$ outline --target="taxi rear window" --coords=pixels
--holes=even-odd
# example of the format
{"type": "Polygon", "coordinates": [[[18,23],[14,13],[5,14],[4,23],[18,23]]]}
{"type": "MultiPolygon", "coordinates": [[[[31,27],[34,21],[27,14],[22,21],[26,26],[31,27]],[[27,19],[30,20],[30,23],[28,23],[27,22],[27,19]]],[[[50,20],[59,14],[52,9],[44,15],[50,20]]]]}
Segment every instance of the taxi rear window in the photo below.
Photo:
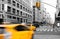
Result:
{"type": "Polygon", "coordinates": [[[15,27],[15,30],[20,31],[24,31],[29,30],[26,26],[19,25],[15,27]]]}

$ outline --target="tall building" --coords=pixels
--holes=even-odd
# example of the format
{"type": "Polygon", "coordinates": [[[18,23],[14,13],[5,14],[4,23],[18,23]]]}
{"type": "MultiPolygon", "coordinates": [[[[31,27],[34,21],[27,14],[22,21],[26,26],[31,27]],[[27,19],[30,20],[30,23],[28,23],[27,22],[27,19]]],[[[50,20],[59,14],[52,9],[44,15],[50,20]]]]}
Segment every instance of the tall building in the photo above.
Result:
{"type": "Polygon", "coordinates": [[[23,23],[21,22],[28,23],[32,23],[32,9],[30,5],[31,5],[31,4],[30,0],[0,0],[0,18],[3,19],[4,19],[4,21],[8,22],[12,22],[10,23],[14,22],[23,23]]]}
{"type": "Polygon", "coordinates": [[[56,10],[57,8],[55,15],[55,22],[53,28],[57,30],[58,31],[60,31],[60,0],[57,0],[56,10]]]}
{"type": "Polygon", "coordinates": [[[57,10],[56,13],[56,17],[60,17],[60,0],[57,0],[57,5],[56,6],[57,10]]]}
{"type": "Polygon", "coordinates": [[[55,14],[55,21],[56,27],[58,23],[60,27],[60,0],[57,0],[57,5],[56,6],[57,10],[55,14]]]}
{"type": "Polygon", "coordinates": [[[33,7],[33,21],[40,22],[41,20],[40,21],[41,13],[39,9],[38,9],[34,6],[33,7]]]}
{"type": "Polygon", "coordinates": [[[33,22],[38,22],[40,24],[41,22],[43,22],[43,15],[45,12],[44,12],[44,7],[43,4],[41,2],[42,0],[33,0],[33,22]],[[40,3],[40,6],[38,6],[39,4],[36,3],[40,3]],[[36,5],[37,4],[37,5],[36,5]],[[39,7],[39,8],[38,8],[39,7]]]}

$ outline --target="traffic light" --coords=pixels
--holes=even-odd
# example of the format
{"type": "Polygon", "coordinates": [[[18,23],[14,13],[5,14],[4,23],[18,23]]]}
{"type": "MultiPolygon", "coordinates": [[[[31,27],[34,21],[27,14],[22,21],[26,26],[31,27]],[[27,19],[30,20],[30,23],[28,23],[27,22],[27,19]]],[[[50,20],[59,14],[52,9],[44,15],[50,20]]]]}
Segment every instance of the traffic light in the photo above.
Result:
{"type": "Polygon", "coordinates": [[[40,8],[40,2],[36,2],[36,7],[39,8],[40,8]]]}

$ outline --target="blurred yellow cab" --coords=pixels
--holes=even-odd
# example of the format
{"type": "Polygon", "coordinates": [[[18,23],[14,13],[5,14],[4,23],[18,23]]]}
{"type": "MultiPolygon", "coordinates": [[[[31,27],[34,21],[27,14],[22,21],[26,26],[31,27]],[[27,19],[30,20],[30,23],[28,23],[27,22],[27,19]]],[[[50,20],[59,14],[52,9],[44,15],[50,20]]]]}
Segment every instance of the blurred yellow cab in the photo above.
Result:
{"type": "Polygon", "coordinates": [[[30,30],[32,29],[28,27],[28,26],[20,24],[3,24],[1,25],[0,26],[0,39],[33,39],[34,31],[32,30],[30,30]]]}

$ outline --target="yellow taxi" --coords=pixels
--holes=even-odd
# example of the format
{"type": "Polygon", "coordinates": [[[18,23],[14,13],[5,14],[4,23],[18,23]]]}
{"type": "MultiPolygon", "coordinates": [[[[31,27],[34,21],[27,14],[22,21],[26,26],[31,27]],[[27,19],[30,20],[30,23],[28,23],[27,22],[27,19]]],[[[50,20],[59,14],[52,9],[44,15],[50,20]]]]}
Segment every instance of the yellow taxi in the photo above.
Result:
{"type": "Polygon", "coordinates": [[[0,25],[0,39],[33,39],[34,31],[29,28],[28,26],[19,24],[4,24],[0,25]]]}

